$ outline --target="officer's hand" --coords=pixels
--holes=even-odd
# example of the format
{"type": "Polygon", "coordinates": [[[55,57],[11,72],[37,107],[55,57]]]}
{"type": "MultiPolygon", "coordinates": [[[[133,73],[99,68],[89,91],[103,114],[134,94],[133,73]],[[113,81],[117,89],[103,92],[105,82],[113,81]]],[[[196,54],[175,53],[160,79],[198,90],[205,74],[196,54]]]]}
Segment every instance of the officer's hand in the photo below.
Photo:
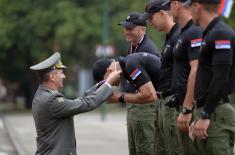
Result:
{"type": "Polygon", "coordinates": [[[189,130],[189,125],[192,118],[192,114],[191,113],[189,114],[183,115],[185,114],[180,113],[180,114],[177,119],[177,126],[181,131],[186,132],[189,130]]]}
{"type": "Polygon", "coordinates": [[[195,138],[195,131],[194,130],[195,126],[195,122],[193,121],[190,126],[189,129],[189,136],[191,140],[194,140],[195,138]]]}
{"type": "Polygon", "coordinates": [[[202,140],[207,138],[208,137],[207,130],[210,124],[210,119],[200,119],[196,122],[195,126],[194,131],[195,129],[195,134],[196,138],[200,139],[202,140]]]}
{"type": "Polygon", "coordinates": [[[111,73],[109,75],[106,80],[106,82],[107,82],[111,85],[118,85],[120,80],[121,71],[120,70],[118,71],[114,71],[111,73]]]}
{"type": "Polygon", "coordinates": [[[114,92],[112,96],[108,99],[108,103],[119,103],[119,99],[122,94],[121,92],[114,92]]]}

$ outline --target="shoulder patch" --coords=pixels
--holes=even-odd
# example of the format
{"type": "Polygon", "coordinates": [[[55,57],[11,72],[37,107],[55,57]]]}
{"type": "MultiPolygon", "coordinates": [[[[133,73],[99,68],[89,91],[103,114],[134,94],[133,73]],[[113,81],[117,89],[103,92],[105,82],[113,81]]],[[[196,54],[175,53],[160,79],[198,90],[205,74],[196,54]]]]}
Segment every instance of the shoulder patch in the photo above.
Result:
{"type": "Polygon", "coordinates": [[[202,44],[202,38],[199,38],[191,40],[191,46],[192,48],[201,46],[202,44]]]}
{"type": "Polygon", "coordinates": [[[215,40],[215,49],[231,49],[231,41],[229,40],[215,40]]]}
{"type": "Polygon", "coordinates": [[[57,99],[59,103],[60,103],[64,102],[64,98],[62,97],[58,97],[57,99]]]}
{"type": "Polygon", "coordinates": [[[134,80],[141,74],[141,70],[138,68],[136,68],[130,75],[131,79],[134,80]]]}

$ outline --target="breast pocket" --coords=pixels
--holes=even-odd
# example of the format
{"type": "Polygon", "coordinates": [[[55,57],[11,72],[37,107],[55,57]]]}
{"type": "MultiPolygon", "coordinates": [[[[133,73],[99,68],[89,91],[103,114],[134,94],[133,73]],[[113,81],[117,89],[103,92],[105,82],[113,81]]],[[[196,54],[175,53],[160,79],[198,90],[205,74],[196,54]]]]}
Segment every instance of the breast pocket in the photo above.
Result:
{"type": "Polygon", "coordinates": [[[60,151],[60,155],[76,155],[76,149],[74,148],[61,148],[60,151]]]}

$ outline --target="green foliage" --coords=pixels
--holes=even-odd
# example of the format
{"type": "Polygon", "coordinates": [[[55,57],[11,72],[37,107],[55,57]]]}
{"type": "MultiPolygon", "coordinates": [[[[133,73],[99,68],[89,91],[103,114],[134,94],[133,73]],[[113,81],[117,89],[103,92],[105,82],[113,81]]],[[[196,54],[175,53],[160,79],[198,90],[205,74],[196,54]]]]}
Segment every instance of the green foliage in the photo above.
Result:
{"type": "MultiPolygon", "coordinates": [[[[66,65],[72,65],[77,64],[82,67],[90,67],[95,58],[95,48],[97,44],[103,44],[103,16],[104,0],[40,0],[36,1],[32,0],[0,0],[0,64],[1,68],[0,73],[0,77],[13,81],[24,79],[29,73],[29,66],[49,56],[54,51],[58,51],[62,52],[63,60],[66,65]]],[[[146,4],[148,0],[107,0],[109,3],[109,7],[108,38],[107,43],[115,46],[117,50],[117,55],[121,55],[125,54],[128,45],[125,40],[122,31],[122,27],[117,25],[120,21],[124,20],[128,13],[134,11],[143,12],[146,4]]],[[[152,28],[148,28],[148,33],[158,46],[161,49],[164,38],[163,39],[163,34],[157,33],[152,28]]],[[[225,21],[235,28],[235,12],[233,11],[230,19],[225,21]]]]}

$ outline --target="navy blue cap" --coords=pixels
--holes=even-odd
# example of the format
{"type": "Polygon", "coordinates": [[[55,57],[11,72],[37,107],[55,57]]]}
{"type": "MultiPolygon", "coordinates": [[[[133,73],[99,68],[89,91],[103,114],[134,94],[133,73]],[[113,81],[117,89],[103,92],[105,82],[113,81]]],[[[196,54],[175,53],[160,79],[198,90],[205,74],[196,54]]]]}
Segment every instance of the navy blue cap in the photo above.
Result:
{"type": "Polygon", "coordinates": [[[139,18],[141,15],[141,13],[135,12],[131,12],[133,13],[129,13],[125,20],[119,23],[118,25],[122,25],[124,27],[130,29],[134,28],[136,26],[147,26],[147,25],[146,21],[139,20],[139,18]]]}
{"type": "Polygon", "coordinates": [[[218,4],[222,1],[220,0],[188,0],[184,3],[186,4],[190,4],[194,2],[200,3],[211,4],[218,4]]]}
{"type": "Polygon", "coordinates": [[[169,0],[159,0],[155,1],[152,1],[148,2],[145,9],[145,13],[142,15],[141,15],[139,19],[144,21],[150,18],[155,12],[159,12],[161,10],[170,10],[170,5],[169,0]]]}
{"type": "Polygon", "coordinates": [[[93,65],[93,77],[96,82],[100,82],[100,81],[104,80],[104,76],[107,70],[107,69],[110,65],[112,61],[112,60],[104,58],[97,60],[93,65]]]}

